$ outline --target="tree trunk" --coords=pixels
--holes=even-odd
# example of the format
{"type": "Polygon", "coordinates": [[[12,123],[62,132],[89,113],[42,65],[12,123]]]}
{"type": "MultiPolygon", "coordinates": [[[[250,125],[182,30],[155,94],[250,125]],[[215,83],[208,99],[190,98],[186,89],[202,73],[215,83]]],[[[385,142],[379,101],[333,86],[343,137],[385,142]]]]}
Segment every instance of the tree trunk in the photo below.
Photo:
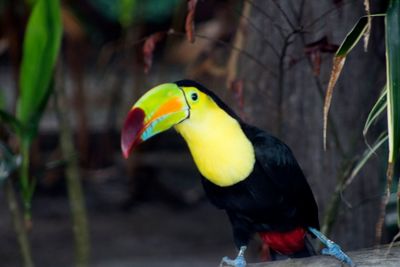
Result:
{"type": "MultiPolygon", "coordinates": [[[[311,186],[318,202],[321,222],[337,183],[345,174],[344,168],[366,149],[363,139],[362,131],[366,117],[385,81],[384,52],[384,43],[382,21],[374,19],[368,53],[363,51],[363,45],[358,45],[347,59],[343,72],[335,89],[330,113],[331,119],[328,125],[328,149],[324,152],[322,139],[323,99],[331,71],[333,53],[318,51],[312,56],[321,58],[321,65],[315,64],[305,52],[306,45],[325,38],[328,44],[339,45],[360,17],[364,15],[363,1],[343,1],[335,6],[334,1],[275,1],[253,0],[249,21],[245,50],[262,62],[264,67],[247,57],[241,56],[237,79],[244,79],[245,113],[248,122],[268,131],[281,139],[291,147],[311,186]]],[[[328,236],[346,249],[374,246],[375,226],[379,212],[379,204],[381,192],[380,179],[385,168],[379,168],[377,160],[370,162],[364,170],[342,195],[351,203],[352,208],[347,208],[343,205],[339,206],[339,213],[334,216],[333,232],[328,236]]]]}

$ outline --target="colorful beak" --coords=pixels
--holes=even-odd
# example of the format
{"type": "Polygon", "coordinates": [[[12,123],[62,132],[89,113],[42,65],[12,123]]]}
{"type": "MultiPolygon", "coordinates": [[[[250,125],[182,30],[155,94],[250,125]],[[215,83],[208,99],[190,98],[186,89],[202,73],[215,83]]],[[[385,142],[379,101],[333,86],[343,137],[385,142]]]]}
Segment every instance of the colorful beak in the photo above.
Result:
{"type": "Polygon", "coordinates": [[[139,144],[153,136],[161,132],[165,131],[189,117],[189,107],[186,101],[184,93],[175,83],[166,83],[158,86],[152,89],[142,96],[133,106],[126,117],[121,134],[121,147],[124,157],[127,158],[133,149],[139,144]]]}

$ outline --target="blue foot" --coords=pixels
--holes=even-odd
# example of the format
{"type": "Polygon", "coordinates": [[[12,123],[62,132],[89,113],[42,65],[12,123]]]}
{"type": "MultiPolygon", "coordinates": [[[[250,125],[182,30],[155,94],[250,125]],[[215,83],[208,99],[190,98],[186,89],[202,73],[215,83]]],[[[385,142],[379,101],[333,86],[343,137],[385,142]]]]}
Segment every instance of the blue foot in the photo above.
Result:
{"type": "Polygon", "coordinates": [[[245,267],[247,263],[244,257],[244,251],[245,251],[247,247],[246,246],[242,246],[236,258],[233,260],[227,257],[224,257],[222,258],[220,266],[224,266],[241,267],[245,267]]]}
{"type": "Polygon", "coordinates": [[[352,267],[356,266],[351,259],[351,258],[346,255],[342,250],[339,245],[330,240],[324,235],[316,229],[311,227],[307,228],[327,247],[321,250],[321,254],[325,255],[329,255],[334,257],[342,262],[343,262],[347,264],[352,267]]]}

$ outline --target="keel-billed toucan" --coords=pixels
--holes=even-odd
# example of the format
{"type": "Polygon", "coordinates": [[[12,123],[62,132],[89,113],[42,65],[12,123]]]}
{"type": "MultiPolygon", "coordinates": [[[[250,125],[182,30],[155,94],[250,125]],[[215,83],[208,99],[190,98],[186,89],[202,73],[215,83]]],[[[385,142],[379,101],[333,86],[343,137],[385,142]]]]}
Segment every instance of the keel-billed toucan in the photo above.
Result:
{"type": "Polygon", "coordinates": [[[226,211],[232,225],[235,244],[240,252],[234,261],[223,257],[223,263],[234,266],[245,266],[244,252],[250,240],[255,233],[259,234],[263,242],[274,252],[290,256],[305,256],[313,253],[306,243],[306,233],[312,233],[329,246],[323,252],[333,255],[352,265],[351,261],[334,243],[327,239],[319,232],[318,209],[312,192],[291,150],[282,141],[259,129],[245,123],[225,104],[212,92],[199,83],[187,79],[176,82],[163,84],[152,89],[142,96],[130,110],[124,123],[121,138],[122,153],[127,158],[132,150],[140,143],[161,132],[173,127],[183,136],[189,148],[195,163],[201,174],[202,182],[207,196],[213,205],[226,211]]]}

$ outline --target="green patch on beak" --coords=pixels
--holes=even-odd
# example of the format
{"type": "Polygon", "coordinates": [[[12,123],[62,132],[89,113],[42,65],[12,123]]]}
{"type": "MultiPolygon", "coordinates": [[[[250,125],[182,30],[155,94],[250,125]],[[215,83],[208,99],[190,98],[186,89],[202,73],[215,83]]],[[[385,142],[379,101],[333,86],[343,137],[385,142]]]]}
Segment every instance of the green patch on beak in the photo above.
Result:
{"type": "Polygon", "coordinates": [[[166,83],[158,86],[150,90],[139,99],[130,110],[125,120],[121,135],[121,147],[124,157],[127,158],[135,146],[161,132],[165,131],[189,117],[189,107],[185,98],[184,92],[175,83],[166,83]]]}

